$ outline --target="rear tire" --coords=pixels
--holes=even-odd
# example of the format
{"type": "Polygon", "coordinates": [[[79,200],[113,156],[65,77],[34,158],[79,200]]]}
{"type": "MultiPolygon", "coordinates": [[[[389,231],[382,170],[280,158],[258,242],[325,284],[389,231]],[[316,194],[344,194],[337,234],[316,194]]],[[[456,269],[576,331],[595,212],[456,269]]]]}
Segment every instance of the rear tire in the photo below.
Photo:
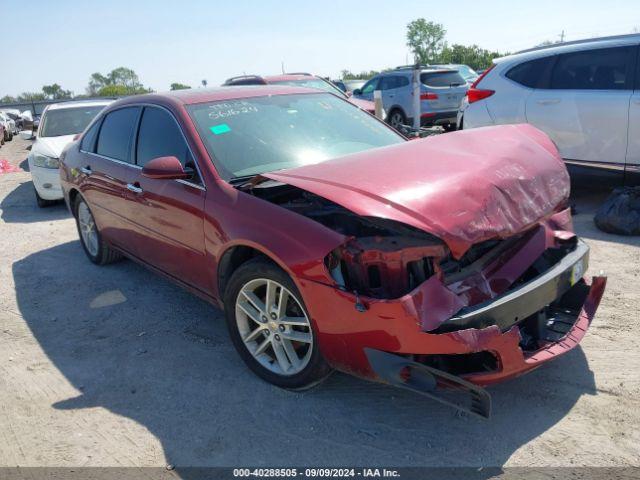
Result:
{"type": "Polygon", "coordinates": [[[400,130],[402,125],[406,125],[406,117],[403,112],[399,109],[393,109],[389,114],[388,118],[388,122],[395,130],[400,130]]]}
{"type": "Polygon", "coordinates": [[[317,337],[301,296],[293,281],[285,272],[267,259],[259,257],[242,264],[232,275],[224,294],[225,315],[231,339],[238,353],[248,367],[263,380],[282,388],[297,390],[308,389],[318,384],[331,373],[331,369],[320,353],[317,337]],[[267,301],[269,295],[271,300],[267,301]]]}
{"type": "Polygon", "coordinates": [[[122,255],[113,249],[103,241],[94,219],[91,211],[82,197],[78,195],[75,200],[74,211],[78,231],[82,247],[90,261],[98,265],[104,265],[115,262],[121,259],[122,255]]]}

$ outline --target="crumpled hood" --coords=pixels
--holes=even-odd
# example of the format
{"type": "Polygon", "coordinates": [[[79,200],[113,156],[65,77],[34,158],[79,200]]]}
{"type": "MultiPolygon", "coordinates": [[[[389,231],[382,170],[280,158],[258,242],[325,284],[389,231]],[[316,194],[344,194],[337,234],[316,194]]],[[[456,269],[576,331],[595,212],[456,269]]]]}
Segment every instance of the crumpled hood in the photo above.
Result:
{"type": "Polygon", "coordinates": [[[38,137],[32,148],[32,153],[37,153],[51,157],[58,158],[66,146],[73,141],[74,135],[63,135],[65,136],[47,137],[38,137]]]}
{"type": "Polygon", "coordinates": [[[504,238],[527,229],[551,213],[568,198],[570,189],[569,176],[555,146],[543,132],[527,124],[480,128],[450,133],[358,153],[316,164],[263,174],[268,178],[306,190],[336,203],[360,215],[378,217],[399,221],[430,233],[445,241],[455,257],[460,258],[471,245],[496,237],[504,238]]]}

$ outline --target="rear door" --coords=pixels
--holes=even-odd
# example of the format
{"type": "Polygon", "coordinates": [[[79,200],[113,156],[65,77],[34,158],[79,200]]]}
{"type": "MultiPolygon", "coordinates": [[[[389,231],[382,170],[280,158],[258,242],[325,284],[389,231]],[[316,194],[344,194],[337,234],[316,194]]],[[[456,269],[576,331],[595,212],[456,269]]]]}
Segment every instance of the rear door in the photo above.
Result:
{"type": "Polygon", "coordinates": [[[128,186],[126,194],[131,204],[131,218],[139,233],[140,242],[136,246],[137,255],[144,261],[178,279],[200,289],[206,289],[210,282],[211,271],[206,267],[204,241],[204,204],[206,192],[190,149],[179,125],[171,113],[162,107],[146,106],[142,114],[138,130],[135,150],[136,164],[140,168],[155,157],[176,156],[185,169],[190,169],[192,177],[186,180],[152,179],[141,176],[141,169],[137,178],[128,186]]]}
{"type": "MultiPolygon", "coordinates": [[[[640,58],[636,57],[635,87],[631,98],[629,114],[628,146],[627,150],[626,165],[625,170],[629,177],[633,175],[637,179],[640,175],[640,58]]],[[[640,55],[640,47],[637,54],[640,55]]]]}
{"type": "Polygon", "coordinates": [[[389,75],[381,78],[378,88],[382,94],[383,106],[388,113],[394,106],[398,106],[402,107],[405,113],[410,111],[408,103],[410,103],[410,98],[407,94],[410,90],[409,86],[410,82],[406,76],[398,75],[389,75]]]}
{"type": "Polygon", "coordinates": [[[131,151],[134,128],[141,110],[140,107],[124,107],[108,113],[101,122],[94,124],[84,137],[80,147],[84,161],[80,168],[79,174],[85,177],[82,188],[82,194],[87,200],[102,236],[108,241],[131,253],[135,254],[133,247],[136,241],[136,232],[129,220],[129,212],[125,194],[126,185],[137,178],[139,169],[133,162],[131,151]]]}
{"type": "Polygon", "coordinates": [[[577,163],[623,170],[627,147],[629,104],[633,90],[632,75],[635,60],[635,47],[626,47],[584,50],[558,55],[551,69],[545,88],[536,89],[527,99],[526,110],[527,121],[546,132],[555,142],[563,159],[577,163]]]}

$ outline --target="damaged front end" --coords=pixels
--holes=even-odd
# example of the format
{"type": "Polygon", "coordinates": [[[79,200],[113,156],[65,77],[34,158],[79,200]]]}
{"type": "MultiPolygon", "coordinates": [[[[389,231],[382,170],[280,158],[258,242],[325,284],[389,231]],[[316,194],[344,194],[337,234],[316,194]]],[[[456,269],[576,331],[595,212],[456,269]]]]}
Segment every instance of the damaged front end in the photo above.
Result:
{"type": "Polygon", "coordinates": [[[299,285],[311,316],[316,320],[322,354],[333,367],[352,374],[406,388],[485,417],[490,413],[490,397],[481,387],[518,376],[575,347],[584,336],[602,296],[606,282],[604,277],[585,278],[589,248],[575,236],[567,203],[569,188],[568,176],[554,147],[542,133],[527,126],[501,129],[502,143],[486,133],[456,134],[376,151],[370,156],[358,154],[327,166],[313,165],[265,175],[242,189],[250,194],[315,221],[342,235],[344,241],[323,258],[326,280],[308,277],[299,285]],[[364,167],[384,172],[394,151],[403,162],[391,170],[400,172],[388,181],[372,180],[364,167]],[[424,158],[434,154],[447,155],[457,148],[458,155],[431,169],[424,168],[424,158]],[[466,402],[448,399],[447,392],[466,393],[466,402]],[[461,138],[479,154],[460,153],[461,138]]]}

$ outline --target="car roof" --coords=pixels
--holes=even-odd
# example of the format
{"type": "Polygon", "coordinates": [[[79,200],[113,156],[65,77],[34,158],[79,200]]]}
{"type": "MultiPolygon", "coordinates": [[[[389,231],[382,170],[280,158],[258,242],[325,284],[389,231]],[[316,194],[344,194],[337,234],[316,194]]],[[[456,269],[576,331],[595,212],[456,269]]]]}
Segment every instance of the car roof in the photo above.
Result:
{"type": "Polygon", "coordinates": [[[294,81],[298,80],[319,79],[316,75],[297,73],[293,73],[291,74],[286,74],[267,76],[261,76],[267,83],[272,82],[294,81]]]}
{"type": "Polygon", "coordinates": [[[510,62],[512,60],[520,60],[538,58],[557,54],[594,48],[601,48],[631,45],[638,45],[640,42],[640,34],[630,34],[628,35],[622,35],[606,37],[592,38],[542,46],[524,50],[515,53],[507,56],[494,59],[494,63],[510,62]]]}
{"type": "Polygon", "coordinates": [[[247,85],[243,86],[235,86],[217,87],[204,89],[200,88],[187,89],[131,96],[120,100],[118,104],[151,102],[158,101],[168,101],[175,104],[186,105],[247,98],[276,95],[302,94],[309,93],[323,93],[317,89],[308,88],[285,85],[247,85]]]}
{"type": "Polygon", "coordinates": [[[107,100],[98,100],[76,101],[62,102],[49,104],[47,110],[57,110],[74,108],[78,108],[98,106],[104,106],[108,105],[114,101],[112,98],[107,100]]]}

